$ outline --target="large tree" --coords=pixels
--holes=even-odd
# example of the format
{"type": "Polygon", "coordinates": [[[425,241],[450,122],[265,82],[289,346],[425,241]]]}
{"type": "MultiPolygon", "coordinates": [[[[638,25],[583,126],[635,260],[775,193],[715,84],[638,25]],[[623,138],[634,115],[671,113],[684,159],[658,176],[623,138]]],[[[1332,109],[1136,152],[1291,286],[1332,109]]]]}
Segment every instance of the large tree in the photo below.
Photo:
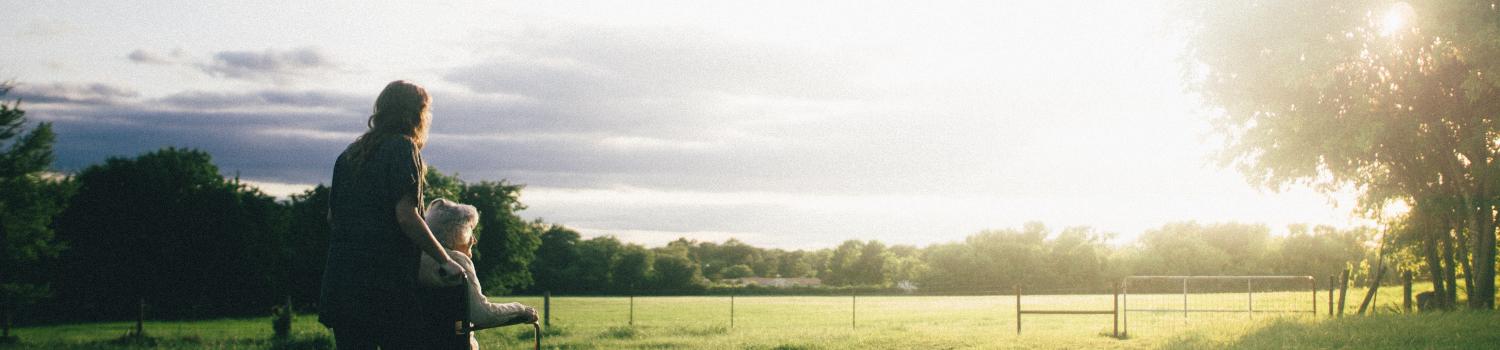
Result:
{"type": "Polygon", "coordinates": [[[1374,215],[1392,203],[1402,202],[1430,213],[1452,213],[1426,234],[1450,236],[1450,228],[1467,232],[1475,284],[1469,295],[1470,308],[1493,308],[1496,246],[1495,199],[1500,190],[1497,163],[1500,90],[1495,75],[1500,73],[1500,12],[1491,1],[1452,1],[1430,2],[1272,0],[1197,2],[1185,6],[1188,29],[1186,77],[1192,90],[1202,95],[1213,116],[1216,129],[1225,141],[1224,159],[1252,180],[1272,188],[1305,183],[1328,192],[1351,187],[1362,195],[1361,205],[1374,215]]]}
{"type": "MultiPolygon", "coordinates": [[[[0,328],[4,328],[0,338],[9,338],[13,316],[21,307],[30,305],[50,294],[42,262],[57,255],[66,246],[55,237],[50,225],[53,217],[61,211],[72,188],[71,183],[65,179],[49,178],[46,173],[53,160],[52,147],[54,136],[49,123],[39,123],[27,132],[25,116],[19,101],[8,103],[0,101],[0,328]]],[[[10,90],[10,84],[0,83],[0,98],[10,90]]]]}
{"type": "Polygon", "coordinates": [[[71,245],[62,255],[57,310],[77,312],[81,317],[115,319],[135,316],[138,301],[144,298],[155,316],[207,316],[259,314],[284,297],[278,294],[283,259],[279,259],[278,233],[285,231],[285,209],[272,198],[233,179],[223,178],[207,153],[194,150],[167,148],[131,158],[110,158],[102,164],[90,166],[77,175],[78,191],[57,221],[58,235],[71,245]]]}

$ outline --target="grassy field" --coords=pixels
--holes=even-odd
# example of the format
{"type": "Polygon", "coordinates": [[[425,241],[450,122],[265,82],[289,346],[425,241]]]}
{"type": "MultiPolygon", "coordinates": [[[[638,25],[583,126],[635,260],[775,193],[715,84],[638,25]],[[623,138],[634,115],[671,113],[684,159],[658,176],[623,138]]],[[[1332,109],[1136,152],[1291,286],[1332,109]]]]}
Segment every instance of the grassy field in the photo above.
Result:
{"type": "MultiPolygon", "coordinates": [[[[1016,334],[1015,296],[968,296],[766,297],[744,296],[734,298],[732,327],[730,297],[635,297],[633,326],[629,297],[553,297],[552,326],[547,330],[546,347],[561,349],[864,349],[1151,348],[1500,348],[1500,318],[1493,313],[1455,313],[1420,315],[1393,315],[1400,288],[1387,288],[1381,292],[1380,316],[1327,320],[1325,294],[1320,294],[1318,315],[1287,313],[1202,312],[1183,316],[1180,312],[1130,313],[1130,337],[1114,338],[1111,315],[1023,315],[1023,334],[1016,334]],[[1454,334],[1479,333],[1457,342],[1451,341],[1454,334]]],[[[185,322],[147,322],[146,329],[155,340],[144,344],[117,341],[134,323],[102,323],[20,328],[16,332],[23,341],[3,348],[115,348],[312,349],[331,348],[328,332],[315,321],[315,315],[303,315],[294,322],[295,338],[286,342],[270,341],[270,318],[232,319],[185,322]]],[[[1025,296],[1022,306],[1028,310],[1069,310],[1110,309],[1113,303],[1109,295],[1025,296]]],[[[483,347],[493,349],[528,348],[532,337],[529,326],[481,331],[478,338],[483,347]]],[[[1306,310],[1312,306],[1310,292],[1258,293],[1253,302],[1264,312],[1280,308],[1306,310]]],[[[1190,295],[1191,309],[1242,309],[1250,302],[1244,293],[1190,295]]],[[[1134,296],[1131,308],[1181,307],[1181,295],[1134,296]]],[[[540,297],[504,298],[540,307],[540,297]]],[[[1349,310],[1357,307],[1358,294],[1351,290],[1349,310]]]]}

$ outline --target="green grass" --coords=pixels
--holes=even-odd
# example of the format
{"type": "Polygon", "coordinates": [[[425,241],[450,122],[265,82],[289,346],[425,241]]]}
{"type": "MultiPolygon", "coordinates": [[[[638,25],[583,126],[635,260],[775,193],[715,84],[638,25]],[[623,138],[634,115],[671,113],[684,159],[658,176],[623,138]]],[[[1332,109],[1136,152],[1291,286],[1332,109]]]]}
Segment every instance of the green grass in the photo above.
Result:
{"type": "MultiPolygon", "coordinates": [[[[849,297],[741,296],[734,299],[734,323],[731,328],[729,297],[635,297],[633,325],[628,297],[557,297],[552,299],[552,326],[547,329],[546,346],[557,349],[982,349],[1059,348],[1080,349],[1109,348],[1500,348],[1500,317],[1493,313],[1455,313],[1420,315],[1394,315],[1400,288],[1384,288],[1380,296],[1380,316],[1327,320],[1325,294],[1319,293],[1317,318],[1302,314],[1192,313],[1185,320],[1180,313],[1131,313],[1129,338],[1112,338],[1113,323],[1110,315],[1024,315],[1024,334],[1016,334],[1015,296],[860,296],[854,311],[849,297]],[[1452,342],[1459,335],[1473,335],[1452,342]]],[[[325,349],[331,346],[327,330],[317,323],[314,315],[301,315],[295,320],[293,342],[272,342],[270,317],[182,322],[147,322],[146,329],[152,341],[131,343],[118,341],[134,323],[94,323],[21,328],[16,331],[22,342],[0,348],[100,348],[325,349]]],[[[1112,301],[1108,295],[1025,296],[1023,306],[1029,310],[1052,309],[1070,310],[1111,309],[1112,301]]],[[[519,326],[478,332],[482,347],[490,349],[529,348],[532,339],[530,327],[519,326]]],[[[1312,304],[1310,292],[1258,293],[1253,301],[1261,311],[1283,308],[1307,310],[1312,304]]],[[[1241,293],[1189,296],[1192,308],[1242,308],[1250,301],[1241,293]]],[[[1132,308],[1181,306],[1181,295],[1132,295],[1132,308]]],[[[494,298],[540,306],[540,297],[494,298]]],[[[1351,289],[1347,309],[1355,309],[1362,294],[1351,289]]]]}
{"type": "Polygon", "coordinates": [[[1500,322],[1500,314],[1492,312],[1449,312],[1414,315],[1383,314],[1370,317],[1351,317],[1324,322],[1273,322],[1245,328],[1228,328],[1191,332],[1175,337],[1162,347],[1169,349],[1338,349],[1342,348],[1377,349],[1500,349],[1500,322]]]}

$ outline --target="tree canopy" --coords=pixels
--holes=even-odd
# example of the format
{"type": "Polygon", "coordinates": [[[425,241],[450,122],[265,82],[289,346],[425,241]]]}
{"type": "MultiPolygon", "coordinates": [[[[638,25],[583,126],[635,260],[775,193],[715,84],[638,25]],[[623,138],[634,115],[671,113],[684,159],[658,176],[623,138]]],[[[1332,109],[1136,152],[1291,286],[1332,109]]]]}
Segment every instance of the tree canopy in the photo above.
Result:
{"type": "Polygon", "coordinates": [[[1434,236],[1435,240],[1410,240],[1440,246],[1456,241],[1470,243],[1460,260],[1471,260],[1474,285],[1469,294],[1470,307],[1490,309],[1494,301],[1495,208],[1500,182],[1497,170],[1497,116],[1500,112],[1500,89],[1495,76],[1500,65],[1500,11],[1489,1],[1396,2],[1382,1],[1274,1],[1193,2],[1184,6],[1188,37],[1185,72],[1191,89],[1202,96],[1224,141],[1223,159],[1254,182],[1273,188],[1303,183],[1328,192],[1350,187],[1361,195],[1361,206],[1375,218],[1396,202],[1413,209],[1407,219],[1430,223],[1406,233],[1434,236]]]}

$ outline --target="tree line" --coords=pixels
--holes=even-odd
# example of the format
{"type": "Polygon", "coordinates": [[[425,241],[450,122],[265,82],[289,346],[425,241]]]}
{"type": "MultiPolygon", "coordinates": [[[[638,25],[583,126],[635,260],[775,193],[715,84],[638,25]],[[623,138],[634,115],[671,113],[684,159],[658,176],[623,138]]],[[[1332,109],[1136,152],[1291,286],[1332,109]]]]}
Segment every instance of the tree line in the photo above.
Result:
{"type": "MultiPolygon", "coordinates": [[[[0,161],[6,164],[0,176],[0,218],[5,245],[0,277],[7,319],[19,314],[31,320],[113,320],[133,318],[143,303],[150,318],[174,318],[261,315],[290,296],[303,310],[315,310],[330,230],[326,218],[329,189],[320,185],[281,201],[221,172],[206,151],[166,148],[131,157],[113,157],[68,176],[47,173],[51,160],[51,126],[40,122],[26,134],[22,110],[6,104],[0,136],[11,145],[0,161]]],[[[795,250],[756,247],[733,238],[721,243],[680,239],[659,247],[647,247],[606,236],[587,238],[564,225],[520,218],[522,185],[501,181],[470,182],[432,167],[426,175],[425,198],[445,198],[477,206],[481,214],[474,251],[477,272],[490,295],[550,292],[564,294],[687,293],[739,287],[731,282],[740,277],[817,277],[825,288],[858,288],[927,293],[989,293],[1020,285],[1038,289],[1102,288],[1132,274],[1289,274],[1321,276],[1369,262],[1373,230],[1297,226],[1286,236],[1272,235],[1269,226],[1252,224],[1181,222],[1149,230],[1127,245],[1110,244],[1114,235],[1082,226],[1053,230],[1039,223],[975,233],[962,241],[925,246],[891,245],[876,240],[850,240],[825,249],[795,250]]]]}

